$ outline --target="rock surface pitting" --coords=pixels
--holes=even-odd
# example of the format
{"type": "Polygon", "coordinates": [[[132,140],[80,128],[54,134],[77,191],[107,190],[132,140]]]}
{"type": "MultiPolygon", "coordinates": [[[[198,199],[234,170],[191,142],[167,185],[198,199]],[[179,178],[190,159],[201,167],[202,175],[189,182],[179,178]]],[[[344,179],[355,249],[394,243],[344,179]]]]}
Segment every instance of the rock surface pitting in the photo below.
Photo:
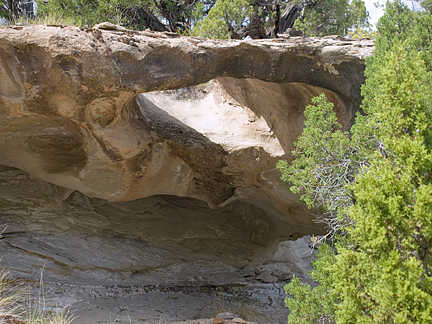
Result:
{"type": "Polygon", "coordinates": [[[36,280],[43,265],[45,278],[52,281],[100,285],[143,285],[188,286],[260,283],[266,285],[287,282],[292,274],[305,275],[310,259],[302,254],[307,245],[302,243],[300,252],[284,241],[326,232],[322,225],[313,222],[313,217],[281,183],[275,164],[280,159],[292,160],[290,152],[303,126],[303,112],[311,97],[324,92],[334,104],[339,120],[345,129],[349,128],[361,101],[360,86],[364,81],[364,58],[373,52],[373,43],[369,40],[352,41],[338,37],[240,41],[223,41],[186,37],[171,33],[123,31],[56,26],[0,27],[0,222],[6,224],[1,247],[3,265],[23,277],[36,280]]]}

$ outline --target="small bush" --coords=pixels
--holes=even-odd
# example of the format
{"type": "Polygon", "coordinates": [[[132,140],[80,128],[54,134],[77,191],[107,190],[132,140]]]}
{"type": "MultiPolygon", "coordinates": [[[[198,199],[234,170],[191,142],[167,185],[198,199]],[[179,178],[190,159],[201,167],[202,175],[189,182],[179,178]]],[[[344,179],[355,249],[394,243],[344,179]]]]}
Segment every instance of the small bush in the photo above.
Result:
{"type": "Polygon", "coordinates": [[[331,273],[329,270],[329,266],[334,263],[335,256],[332,248],[329,245],[325,244],[319,247],[318,259],[313,262],[314,270],[309,273],[313,280],[319,282],[319,285],[312,289],[310,285],[303,283],[295,276],[291,282],[285,286],[285,292],[289,295],[285,300],[286,306],[290,309],[290,313],[288,317],[288,324],[315,324],[334,323],[335,308],[338,302],[338,298],[333,293],[331,286],[331,273]]]}
{"type": "Polygon", "coordinates": [[[375,39],[377,35],[377,31],[369,29],[358,28],[353,31],[349,31],[348,34],[350,38],[355,39],[362,39],[364,38],[375,39]]]}

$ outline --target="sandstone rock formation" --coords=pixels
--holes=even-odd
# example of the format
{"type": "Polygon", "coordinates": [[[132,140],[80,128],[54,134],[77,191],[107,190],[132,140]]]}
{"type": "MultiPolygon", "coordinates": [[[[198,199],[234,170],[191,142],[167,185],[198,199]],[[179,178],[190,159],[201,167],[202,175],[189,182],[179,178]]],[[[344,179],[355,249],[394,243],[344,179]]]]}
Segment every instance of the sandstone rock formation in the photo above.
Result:
{"type": "Polygon", "coordinates": [[[293,145],[303,126],[303,110],[312,97],[324,91],[334,103],[341,123],[348,128],[360,103],[360,86],[363,81],[364,58],[372,53],[373,45],[369,40],[352,41],[334,37],[319,39],[300,38],[246,41],[221,41],[184,37],[171,33],[140,32],[56,26],[0,27],[0,222],[8,226],[4,229],[1,250],[4,264],[22,276],[33,279],[39,275],[41,265],[45,264],[45,277],[54,280],[70,280],[83,283],[112,284],[124,283],[157,284],[163,280],[167,285],[191,281],[229,283],[259,277],[261,271],[269,271],[259,278],[280,278],[302,270],[293,265],[287,270],[285,264],[295,262],[294,254],[281,248],[279,242],[325,231],[279,180],[275,164],[280,159],[290,159],[293,145]],[[276,266],[251,272],[247,266],[264,264],[268,262],[284,263],[285,270],[276,266]]]}

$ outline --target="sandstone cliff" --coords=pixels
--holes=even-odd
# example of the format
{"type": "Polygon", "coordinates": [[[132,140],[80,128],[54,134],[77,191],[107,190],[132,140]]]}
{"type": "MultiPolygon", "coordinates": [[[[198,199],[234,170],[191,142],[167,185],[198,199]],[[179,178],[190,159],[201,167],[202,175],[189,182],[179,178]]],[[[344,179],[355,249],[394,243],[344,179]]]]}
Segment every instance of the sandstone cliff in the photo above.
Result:
{"type": "Polygon", "coordinates": [[[290,159],[293,145],[303,126],[303,111],[311,97],[323,92],[334,102],[340,122],[348,129],[361,102],[360,87],[363,81],[364,58],[372,53],[373,43],[367,40],[351,41],[335,37],[316,39],[299,38],[245,41],[220,41],[186,37],[170,33],[139,32],[55,26],[0,27],[0,222],[8,225],[4,232],[1,246],[4,264],[24,277],[36,278],[43,263],[47,278],[87,283],[158,283],[162,279],[173,284],[187,280],[198,270],[202,282],[239,282],[258,275],[263,268],[251,272],[244,266],[286,262],[281,267],[272,265],[269,282],[282,278],[288,272],[301,272],[296,265],[287,270],[285,265],[299,259],[279,242],[325,231],[279,180],[275,164],[280,159],[290,159]]]}

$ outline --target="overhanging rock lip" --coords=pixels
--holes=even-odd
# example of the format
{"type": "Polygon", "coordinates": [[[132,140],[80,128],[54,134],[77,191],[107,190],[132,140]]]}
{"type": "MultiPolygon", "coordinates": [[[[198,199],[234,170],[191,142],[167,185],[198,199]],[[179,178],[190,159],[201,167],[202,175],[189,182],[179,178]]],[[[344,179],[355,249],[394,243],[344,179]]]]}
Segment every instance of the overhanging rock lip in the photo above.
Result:
{"type": "Polygon", "coordinates": [[[227,41],[177,36],[168,34],[128,31],[112,31],[71,27],[28,26],[17,29],[13,27],[2,27],[0,35],[0,112],[1,118],[44,120],[42,127],[52,127],[54,119],[65,120],[76,126],[75,136],[63,136],[63,142],[81,153],[82,158],[75,160],[64,154],[61,158],[40,147],[51,142],[45,137],[34,137],[27,141],[30,132],[0,128],[0,133],[10,134],[11,141],[3,145],[0,156],[33,175],[62,187],[79,191],[90,197],[98,197],[113,201],[132,200],[159,194],[167,194],[200,199],[213,206],[219,205],[231,197],[237,188],[257,187],[260,191],[243,199],[255,200],[257,195],[278,195],[266,201],[287,216],[293,203],[292,197],[287,197],[285,188],[278,188],[279,178],[274,172],[261,177],[266,172],[275,168],[278,151],[291,152],[293,142],[300,132],[303,124],[303,110],[312,97],[324,91],[333,97],[348,129],[353,116],[361,101],[360,86],[364,80],[364,57],[373,53],[373,41],[357,41],[335,38],[299,38],[247,41],[227,41]],[[219,135],[230,136],[225,142],[210,133],[216,130],[192,127],[189,116],[180,122],[163,110],[156,116],[153,107],[145,115],[137,107],[135,98],[138,94],[153,91],[179,89],[222,78],[232,78],[225,90],[236,89],[232,94],[222,90],[214,101],[215,111],[239,122],[233,126],[223,122],[219,135]],[[25,162],[20,151],[12,156],[21,135],[23,145],[29,142],[30,148],[25,162]],[[235,127],[246,130],[242,138],[255,140],[239,142],[237,134],[231,130],[235,127]],[[289,134],[279,143],[282,148],[275,150],[273,144],[281,138],[278,134],[289,134]],[[49,170],[34,168],[41,160],[49,170]],[[286,82],[294,89],[287,96],[286,82]],[[54,168],[57,162],[67,164],[62,168],[54,168]],[[22,167],[28,160],[32,167],[22,167]],[[233,138],[239,143],[235,148],[233,138]]]}
{"type": "MultiPolygon", "coordinates": [[[[78,45],[81,53],[85,52],[107,56],[117,52],[128,52],[139,61],[145,58],[146,53],[164,46],[178,49],[186,54],[198,50],[204,50],[216,55],[222,51],[241,49],[245,50],[253,48],[262,50],[271,56],[271,60],[277,59],[280,54],[288,52],[298,56],[303,56],[312,58],[323,63],[339,64],[348,61],[362,62],[365,57],[372,55],[374,49],[372,40],[363,39],[359,40],[350,40],[338,37],[310,38],[300,38],[253,40],[217,40],[194,37],[182,36],[170,37],[165,33],[133,31],[121,31],[99,30],[101,36],[96,36],[91,28],[86,30],[76,27],[55,27],[39,25],[35,26],[25,26],[16,30],[14,26],[2,27],[2,34],[0,38],[12,41],[16,44],[33,44],[44,48],[55,56],[60,55],[80,55],[74,52],[78,45]],[[68,39],[62,39],[62,46],[57,46],[56,42],[64,36],[68,39]],[[33,37],[37,32],[37,38],[33,37]]],[[[201,80],[194,84],[202,83],[201,80]]],[[[210,79],[217,77],[213,75],[210,79]]],[[[212,64],[211,59],[208,63],[212,64]]]]}

